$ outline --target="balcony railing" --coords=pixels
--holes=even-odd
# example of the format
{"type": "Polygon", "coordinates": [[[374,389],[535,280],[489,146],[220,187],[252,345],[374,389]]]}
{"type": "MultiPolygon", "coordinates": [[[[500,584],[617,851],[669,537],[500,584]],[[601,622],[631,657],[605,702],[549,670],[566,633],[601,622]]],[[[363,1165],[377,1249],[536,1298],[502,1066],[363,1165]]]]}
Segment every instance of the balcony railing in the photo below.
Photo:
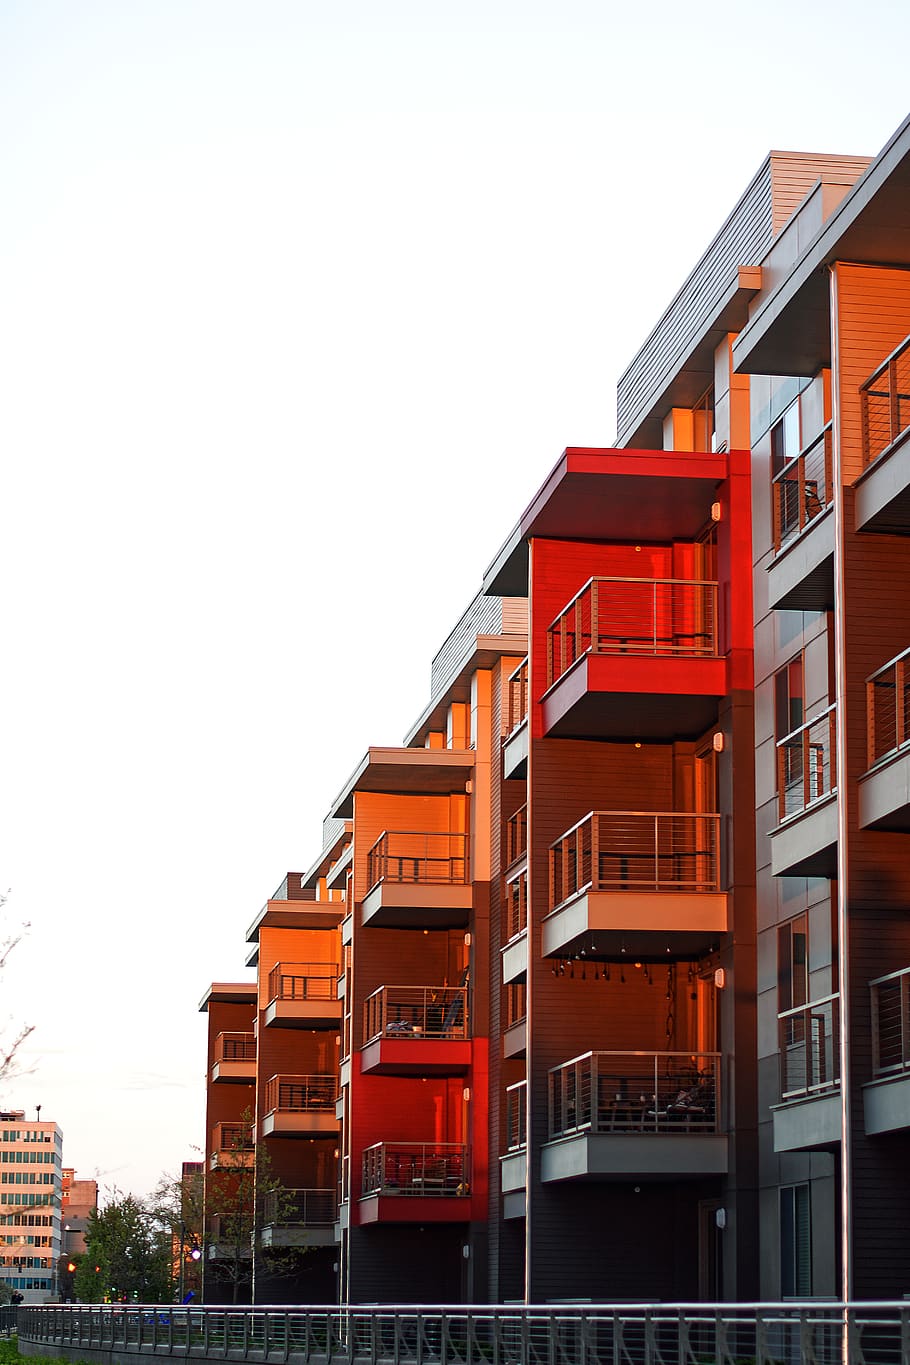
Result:
{"type": "Polygon", "coordinates": [[[529,663],[526,657],[509,677],[507,681],[507,734],[511,735],[527,717],[529,708],[528,687],[528,673],[529,663]]]}
{"type": "Polygon", "coordinates": [[[870,768],[881,759],[894,753],[910,741],[910,647],[870,676],[866,681],[867,699],[867,720],[868,764],[870,768]]]}
{"type": "Polygon", "coordinates": [[[223,1032],[218,1034],[215,1041],[214,1058],[215,1063],[224,1062],[255,1062],[257,1052],[255,1034],[243,1032],[223,1032]]]}
{"type": "Polygon", "coordinates": [[[400,883],[447,884],[465,884],[468,879],[468,837],[465,833],[445,832],[403,832],[385,831],[370,850],[368,856],[368,884],[370,889],[383,880],[400,883]]]}
{"type": "Polygon", "coordinates": [[[523,871],[506,884],[506,941],[509,941],[527,928],[528,920],[527,891],[528,876],[527,871],[523,871]]]}
{"type": "Polygon", "coordinates": [[[469,1037],[467,1018],[467,989],[463,987],[427,986],[382,986],[364,1002],[364,1038],[366,1043],[382,1037],[417,1039],[464,1039],[469,1037]]]}
{"type": "Polygon", "coordinates": [[[624,1132],[674,1134],[719,1132],[719,1054],[713,1053],[591,1051],[549,1071],[549,1135],[551,1139],[582,1132],[601,1133],[624,1132]]]}
{"type": "Polygon", "coordinates": [[[910,336],[873,372],[860,389],[864,465],[870,464],[903,434],[910,426],[910,336]]]}
{"type": "Polygon", "coordinates": [[[717,582],[698,580],[619,578],[595,577],[589,580],[548,629],[548,686],[553,685],[584,653],[714,657],[717,652],[717,582]]]}
{"type": "Polygon", "coordinates": [[[332,1225],[337,1217],[337,1199],[335,1190],[322,1188],[298,1188],[272,1191],[265,1196],[263,1208],[263,1226],[282,1227],[322,1227],[332,1225]]]}
{"type": "Polygon", "coordinates": [[[839,995],[833,994],[782,1012],[778,1015],[781,1080],[781,1098],[785,1100],[799,1098],[836,1089],[840,1082],[839,1028],[839,995]]]}
{"type": "Polygon", "coordinates": [[[506,1134],[507,1150],[511,1152],[520,1151],[527,1146],[527,1080],[522,1080],[506,1088],[506,1134]]]}
{"type": "Polygon", "coordinates": [[[642,890],[677,892],[713,892],[719,888],[719,841],[720,815],[712,813],[646,812],[593,812],[584,818],[550,847],[549,909],[553,909],[583,890],[599,891],[642,890]]]}
{"type": "MultiPolygon", "coordinates": [[[[612,1362],[639,1365],[675,1362],[787,1361],[829,1365],[846,1360],[891,1365],[906,1361],[910,1306],[906,1301],[845,1303],[816,1299],[767,1304],[701,1302],[697,1304],[563,1302],[553,1306],[491,1305],[438,1308],[418,1304],[375,1306],[348,1305],[322,1306],[163,1305],[39,1304],[1,1310],[21,1341],[55,1347],[54,1354],[73,1361],[101,1351],[120,1358],[133,1353],[170,1358],[205,1357],[238,1361],[328,1360],[337,1365],[425,1365],[427,1361],[462,1362],[612,1362]]],[[[672,1236],[670,1228],[648,1230],[655,1236],[672,1236]]],[[[40,1349],[29,1354],[51,1355],[40,1349]]]]}
{"type": "Polygon", "coordinates": [[[506,832],[506,867],[510,866],[527,852],[527,804],[520,807],[507,821],[506,832]]]}
{"type": "Polygon", "coordinates": [[[286,1112],[308,1112],[334,1109],[337,1093],[337,1078],[333,1075],[312,1074],[308,1075],[273,1075],[266,1084],[265,1113],[286,1112]]]}
{"type": "Polygon", "coordinates": [[[469,1195],[468,1148],[461,1143],[386,1143],[380,1142],[363,1151],[362,1195],[392,1194],[405,1196],[462,1197],[469,1195]]]}
{"type": "Polygon", "coordinates": [[[213,1136],[214,1140],[214,1152],[220,1155],[227,1153],[243,1153],[252,1152],[254,1146],[252,1128],[251,1124],[236,1122],[222,1122],[215,1125],[213,1136]]]}
{"type": "Polygon", "coordinates": [[[829,796],[836,788],[836,705],[831,706],[777,742],[777,752],[779,817],[781,821],[806,809],[815,802],[829,796]]]}
{"type": "Polygon", "coordinates": [[[269,972],[269,1002],[282,1001],[337,1000],[337,983],[339,968],[337,963],[279,963],[269,972]]]}
{"type": "Polygon", "coordinates": [[[910,1070],[910,967],[870,981],[872,1020],[873,1070],[877,1076],[892,1075],[910,1070]]]}
{"type": "Polygon", "coordinates": [[[831,426],[830,422],[815,441],[796,457],[788,462],[775,477],[772,484],[773,528],[773,543],[775,552],[801,533],[830,504],[832,487],[831,426]]]}

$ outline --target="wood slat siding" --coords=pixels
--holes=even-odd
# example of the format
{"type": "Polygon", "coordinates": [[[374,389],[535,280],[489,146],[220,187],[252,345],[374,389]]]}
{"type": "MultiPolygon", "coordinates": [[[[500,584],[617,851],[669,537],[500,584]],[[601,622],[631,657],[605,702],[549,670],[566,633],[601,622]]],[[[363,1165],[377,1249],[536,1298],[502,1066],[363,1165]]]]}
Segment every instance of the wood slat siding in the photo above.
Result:
{"type": "Polygon", "coordinates": [[[478,635],[493,635],[524,632],[527,627],[527,606],[524,599],[489,596],[478,593],[458,621],[433,659],[431,667],[431,701],[442,696],[451,684],[478,635]]]}
{"type": "Polygon", "coordinates": [[[770,155],[773,189],[773,227],[775,235],[780,231],[819,179],[827,183],[842,182],[850,186],[860,177],[870,163],[870,157],[845,157],[834,155],[826,156],[773,150],[770,155]]]}
{"type": "Polygon", "coordinates": [[[351,1269],[350,1302],[355,1303],[457,1303],[463,1300],[462,1286],[463,1260],[461,1249],[465,1230],[461,1225],[426,1225],[413,1226],[390,1225],[364,1228],[352,1227],[350,1231],[350,1253],[351,1269]]]}
{"type": "MultiPolygon", "coordinates": [[[[857,1297],[902,1298],[910,1281],[910,1181],[906,1178],[910,1165],[910,1134],[903,1132],[868,1138],[864,1130],[862,1084],[872,1078],[871,1015],[867,981],[910,964],[910,921],[905,910],[890,913],[851,907],[850,967],[852,986],[851,1008],[853,1171],[854,1292],[857,1297]]],[[[906,836],[891,836],[901,842],[906,836]]]]}
{"type": "Polygon", "coordinates": [[[841,407],[842,455],[843,478],[846,483],[853,483],[863,469],[860,387],[887,357],[910,333],[910,271],[879,268],[839,263],[837,267],[838,324],[840,353],[839,386],[841,407]]]}
{"type": "Polygon", "coordinates": [[[741,266],[758,264],[773,240],[773,216],[771,158],[766,160],[740,200],[619,381],[617,389],[617,442],[621,447],[648,413],[665,384],[678,370],[704,330],[706,323],[741,266]]]}
{"type": "Polygon", "coordinates": [[[856,180],[869,162],[866,158],[806,155],[772,152],[621,378],[617,390],[617,445],[624,445],[649,412],[670,379],[678,373],[705,330],[722,297],[735,280],[739,267],[759,264],[784,224],[819,179],[835,182],[856,180]]]}
{"type": "Polygon", "coordinates": [[[338,817],[326,816],[323,821],[322,833],[323,837],[323,850],[333,845],[344,831],[345,821],[343,817],[338,817]]]}

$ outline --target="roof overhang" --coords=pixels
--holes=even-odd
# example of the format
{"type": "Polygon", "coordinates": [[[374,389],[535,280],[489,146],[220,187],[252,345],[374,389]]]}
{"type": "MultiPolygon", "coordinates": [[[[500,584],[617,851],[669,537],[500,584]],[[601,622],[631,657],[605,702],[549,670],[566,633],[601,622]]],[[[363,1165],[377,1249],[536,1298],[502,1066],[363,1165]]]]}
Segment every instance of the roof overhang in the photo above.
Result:
{"type": "Polygon", "coordinates": [[[346,842],[350,842],[352,836],[353,826],[352,822],[346,821],[343,828],[330,843],[325,846],[316,861],[302,879],[302,886],[310,888],[315,887],[318,881],[328,873],[332,865],[337,861],[346,842]]]}
{"type": "Polygon", "coordinates": [[[303,900],[287,901],[269,900],[248,928],[246,938],[247,943],[257,942],[261,928],[322,929],[336,928],[346,913],[346,902],[342,899],[332,901],[303,900]]]}
{"type": "Polygon", "coordinates": [[[734,369],[746,374],[810,375],[831,363],[830,291],[828,266],[839,261],[910,269],[910,122],[908,118],[827,220],[776,289],[763,300],[733,345],[734,369]]]}
{"type": "Polygon", "coordinates": [[[198,1007],[200,1012],[207,1012],[209,1005],[213,1003],[246,1003],[255,1000],[257,991],[256,981],[240,983],[212,983],[203,994],[198,1007]]]}
{"type": "Polygon", "coordinates": [[[528,589],[528,541],[534,537],[589,541],[628,541],[630,526],[635,528],[635,540],[660,542],[696,536],[703,527],[713,491],[728,474],[727,453],[695,453],[654,450],[567,448],[485,573],[483,591],[491,595],[526,596],[528,589]]]}
{"type": "Polygon", "coordinates": [[[446,795],[463,790],[474,766],[474,751],[413,748],[391,748],[371,747],[333,802],[330,811],[330,816],[350,819],[353,815],[353,800],[355,791],[395,794],[446,795]]]}

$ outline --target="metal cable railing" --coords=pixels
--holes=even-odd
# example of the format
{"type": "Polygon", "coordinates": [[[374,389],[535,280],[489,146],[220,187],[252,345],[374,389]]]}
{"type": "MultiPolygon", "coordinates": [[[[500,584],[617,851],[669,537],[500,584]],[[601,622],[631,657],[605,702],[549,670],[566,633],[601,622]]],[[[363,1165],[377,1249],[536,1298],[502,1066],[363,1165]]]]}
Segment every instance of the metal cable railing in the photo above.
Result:
{"type": "Polygon", "coordinates": [[[600,1361],[626,1365],[695,1365],[707,1361],[730,1365],[743,1360],[814,1365],[839,1365],[845,1360],[905,1365],[910,1337],[910,1302],[788,1301],[784,1303],[572,1304],[541,1306],[483,1305],[425,1305],[272,1307],[143,1305],[40,1305],[19,1307],[15,1314],[21,1341],[54,1346],[57,1353],[78,1361],[81,1350],[92,1350],[257,1360],[333,1361],[337,1365],[421,1365],[433,1361],[448,1365],[584,1365],[600,1361]]]}
{"type": "Polygon", "coordinates": [[[457,832],[413,832],[385,831],[369,851],[367,883],[370,888],[385,880],[397,883],[444,884],[464,884],[468,879],[468,835],[457,832]]]}
{"type": "Polygon", "coordinates": [[[897,751],[910,741],[910,648],[907,648],[866,679],[867,709],[867,755],[869,768],[883,758],[897,751]]]}
{"type": "Polygon", "coordinates": [[[622,812],[591,812],[550,847],[549,908],[553,909],[587,888],[592,891],[647,890],[685,892],[709,892],[719,889],[719,840],[720,816],[715,813],[626,811],[622,812]]]}
{"type": "Polygon", "coordinates": [[[364,1001],[364,1042],[368,1043],[380,1037],[419,1039],[466,1039],[469,1035],[467,1016],[467,991],[466,987],[430,986],[382,986],[364,1001]]]}
{"type": "Polygon", "coordinates": [[[591,577],[548,629],[548,687],[555,683],[584,653],[603,654],[658,655],[692,657],[715,656],[717,652],[717,582],[702,580],[591,577]]]}
{"type": "Polygon", "coordinates": [[[332,1000],[337,999],[337,983],[339,968],[337,963],[321,962],[317,963],[279,963],[270,971],[268,981],[269,1003],[277,1001],[332,1000]]]}
{"type": "Polygon", "coordinates": [[[832,489],[832,428],[829,422],[816,440],[781,469],[772,482],[773,534],[773,546],[776,553],[796,537],[825,510],[831,501],[832,489]]]}
{"type": "Polygon", "coordinates": [[[840,1007],[839,995],[833,994],[778,1013],[781,1100],[800,1098],[837,1089],[840,1083],[840,1049],[839,1045],[840,1007]]]}
{"type": "Polygon", "coordinates": [[[594,1133],[678,1134],[720,1132],[719,1053],[592,1051],[550,1070],[549,1076],[549,1133],[550,1139],[584,1131],[594,1133]]]}
{"type": "Polygon", "coordinates": [[[875,371],[860,388],[863,454],[864,465],[868,465],[893,444],[910,426],[910,337],[907,337],[875,371]]]}
{"type": "Polygon", "coordinates": [[[529,708],[528,687],[528,676],[529,662],[526,657],[509,677],[507,681],[507,735],[511,735],[527,717],[529,708]]]}
{"type": "Polygon", "coordinates": [[[873,1070],[877,1076],[887,1076],[910,1070],[910,967],[870,981],[872,1024],[873,1070]]]}
{"type": "Polygon", "coordinates": [[[835,729],[836,723],[836,705],[832,705],[777,742],[778,789],[779,817],[781,821],[806,809],[815,802],[831,795],[837,786],[835,729]]]}

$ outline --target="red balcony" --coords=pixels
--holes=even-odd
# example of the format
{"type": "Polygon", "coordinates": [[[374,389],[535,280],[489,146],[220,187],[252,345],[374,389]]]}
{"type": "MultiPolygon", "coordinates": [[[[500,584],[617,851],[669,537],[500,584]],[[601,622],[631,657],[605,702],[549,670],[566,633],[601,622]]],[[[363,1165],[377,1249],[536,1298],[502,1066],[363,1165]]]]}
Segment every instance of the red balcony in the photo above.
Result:
{"type": "Polygon", "coordinates": [[[906,649],[867,679],[867,722],[868,770],[859,781],[859,825],[865,828],[910,832],[910,649],[906,649]]]}
{"type": "Polygon", "coordinates": [[[361,1056],[361,1072],[374,1074],[430,1076],[463,1075],[471,1066],[471,1045],[467,1017],[467,988],[439,986],[384,986],[367,998],[364,1008],[364,1044],[361,1056]]]}
{"type": "Polygon", "coordinates": [[[698,1178],[727,1172],[727,1141],[720,1122],[719,1053],[645,1052],[590,1052],[551,1070],[549,1077],[549,1141],[541,1152],[541,1180],[548,1181],[589,1179],[670,1178],[698,1178]]]}
{"type": "Polygon", "coordinates": [[[716,720],[717,703],[727,690],[727,664],[718,652],[717,583],[699,580],[591,578],[548,629],[548,689],[542,700],[544,734],[557,738],[639,738],[666,739],[698,736],[716,720]]]}
{"type": "Polygon", "coordinates": [[[251,1084],[255,1082],[256,1074],[256,1036],[250,1032],[223,1032],[218,1034],[215,1040],[214,1054],[211,1077],[213,1082],[225,1082],[251,1084]]]}
{"type": "Polygon", "coordinates": [[[338,997],[339,966],[335,963],[278,963],[269,974],[269,999],[263,1016],[266,1027],[304,1028],[309,1029],[338,1028],[342,1017],[342,1005],[338,997]]]}
{"type": "Polygon", "coordinates": [[[338,1121],[335,1115],[335,1107],[338,1085],[335,1075],[310,1074],[306,1075],[274,1075],[267,1081],[264,1112],[261,1131],[263,1136],[318,1137],[335,1137],[338,1132],[338,1121]]]}
{"type": "Polygon", "coordinates": [[[465,927],[468,923],[472,904],[467,834],[455,832],[413,832],[385,831],[368,853],[368,891],[363,902],[363,925],[372,927],[435,928],[465,927]]]}
{"type": "Polygon", "coordinates": [[[455,1143],[387,1143],[379,1142],[363,1152],[360,1223],[391,1222],[468,1222],[471,1212],[469,1159],[467,1146],[455,1143]]]}
{"type": "Polygon", "coordinates": [[[906,535],[910,530],[910,336],[873,373],[860,390],[863,430],[863,455],[866,468],[856,483],[856,527],[862,530],[906,535]]]}
{"type": "Polygon", "coordinates": [[[727,927],[727,894],[719,888],[719,815],[712,813],[654,812],[592,812],[552,845],[550,851],[549,912],[544,919],[542,942],[544,956],[662,960],[693,957],[712,950],[727,927]]]}

